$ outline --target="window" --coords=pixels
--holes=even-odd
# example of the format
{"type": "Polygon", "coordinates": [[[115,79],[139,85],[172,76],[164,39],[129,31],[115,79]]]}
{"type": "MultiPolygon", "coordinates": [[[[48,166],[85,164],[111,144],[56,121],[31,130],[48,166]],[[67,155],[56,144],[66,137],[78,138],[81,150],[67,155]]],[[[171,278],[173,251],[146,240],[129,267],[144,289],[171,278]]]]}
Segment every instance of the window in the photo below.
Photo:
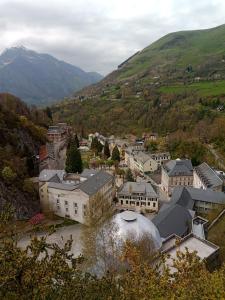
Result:
{"type": "Polygon", "coordinates": [[[66,212],[68,212],[68,207],[66,207],[66,212]]]}
{"type": "Polygon", "coordinates": [[[77,203],[74,203],[74,207],[76,208],[77,207],[77,203]]]}
{"type": "Polygon", "coordinates": [[[139,202],[136,202],[136,205],[139,206],[139,202]]]}
{"type": "Polygon", "coordinates": [[[60,202],[59,198],[58,200],[57,198],[57,204],[61,203],[60,202]]]}
{"type": "Polygon", "coordinates": [[[75,209],[74,212],[74,214],[77,214],[77,209],[75,209]]]}
{"type": "Polygon", "coordinates": [[[68,205],[68,201],[64,201],[65,205],[68,205]]]}
{"type": "Polygon", "coordinates": [[[57,210],[60,210],[60,206],[58,204],[57,206],[57,210]]]}
{"type": "Polygon", "coordinates": [[[154,201],[153,203],[153,207],[156,207],[156,203],[154,201]]]}
{"type": "Polygon", "coordinates": [[[121,205],[123,205],[123,200],[121,200],[121,205]]]}
{"type": "Polygon", "coordinates": [[[126,204],[128,204],[128,201],[126,201],[126,204]]]}
{"type": "Polygon", "coordinates": [[[148,206],[150,206],[150,202],[148,202],[148,206]]]}

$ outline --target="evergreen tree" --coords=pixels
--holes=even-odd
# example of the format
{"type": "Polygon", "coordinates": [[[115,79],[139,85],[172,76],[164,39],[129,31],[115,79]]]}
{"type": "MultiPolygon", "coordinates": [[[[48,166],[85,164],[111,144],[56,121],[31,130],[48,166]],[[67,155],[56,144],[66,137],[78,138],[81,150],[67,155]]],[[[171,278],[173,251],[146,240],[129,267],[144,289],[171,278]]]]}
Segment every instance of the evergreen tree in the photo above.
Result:
{"type": "Polygon", "coordinates": [[[103,146],[101,142],[99,141],[98,140],[97,149],[97,154],[101,153],[103,149],[103,146]]]}
{"type": "Polygon", "coordinates": [[[135,181],[132,173],[129,167],[126,173],[126,180],[130,182],[134,182],[135,181]]]}
{"type": "Polygon", "coordinates": [[[103,146],[98,140],[97,137],[94,137],[92,140],[91,146],[91,150],[95,152],[95,155],[97,155],[102,152],[103,146]]]}
{"type": "Polygon", "coordinates": [[[92,139],[91,146],[91,150],[96,151],[98,143],[98,141],[97,137],[95,137],[92,139]]]}
{"type": "Polygon", "coordinates": [[[108,141],[106,141],[104,147],[104,156],[107,160],[110,156],[110,151],[108,141]]]}
{"type": "Polygon", "coordinates": [[[48,118],[52,120],[53,119],[52,116],[52,112],[50,108],[48,107],[47,106],[46,110],[45,110],[48,117],[48,118]]]}
{"type": "Polygon", "coordinates": [[[66,169],[65,167],[66,172],[71,173],[81,173],[83,169],[83,167],[81,155],[79,149],[72,143],[70,147],[67,152],[66,165],[66,169]]]}
{"type": "Polygon", "coordinates": [[[79,140],[77,135],[76,133],[74,140],[76,147],[79,148],[80,147],[79,140]]]}
{"type": "Polygon", "coordinates": [[[119,150],[117,146],[115,146],[112,152],[112,160],[114,161],[118,161],[119,163],[120,159],[120,154],[119,150]]]}

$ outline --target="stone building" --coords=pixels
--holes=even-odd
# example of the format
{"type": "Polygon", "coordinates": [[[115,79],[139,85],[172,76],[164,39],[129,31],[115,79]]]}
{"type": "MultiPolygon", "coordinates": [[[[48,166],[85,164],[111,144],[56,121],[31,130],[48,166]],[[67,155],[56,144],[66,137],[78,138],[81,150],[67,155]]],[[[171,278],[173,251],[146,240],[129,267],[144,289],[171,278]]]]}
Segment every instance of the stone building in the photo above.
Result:
{"type": "Polygon", "coordinates": [[[171,196],[174,188],[177,186],[193,186],[193,167],[191,161],[192,160],[184,159],[182,160],[178,159],[176,160],[172,160],[170,161],[162,167],[162,178],[161,183],[163,191],[169,196],[171,196]]]}

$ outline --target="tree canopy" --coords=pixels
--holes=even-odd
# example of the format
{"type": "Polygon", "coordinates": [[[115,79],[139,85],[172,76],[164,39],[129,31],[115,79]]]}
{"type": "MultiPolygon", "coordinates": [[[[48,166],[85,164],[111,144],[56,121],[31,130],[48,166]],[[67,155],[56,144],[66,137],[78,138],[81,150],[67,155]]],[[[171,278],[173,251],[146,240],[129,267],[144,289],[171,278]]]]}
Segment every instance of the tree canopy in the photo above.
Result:
{"type": "Polygon", "coordinates": [[[67,149],[66,166],[65,168],[66,172],[71,173],[81,173],[83,169],[83,165],[81,155],[79,150],[75,145],[74,143],[71,143],[68,150],[67,149]]]}

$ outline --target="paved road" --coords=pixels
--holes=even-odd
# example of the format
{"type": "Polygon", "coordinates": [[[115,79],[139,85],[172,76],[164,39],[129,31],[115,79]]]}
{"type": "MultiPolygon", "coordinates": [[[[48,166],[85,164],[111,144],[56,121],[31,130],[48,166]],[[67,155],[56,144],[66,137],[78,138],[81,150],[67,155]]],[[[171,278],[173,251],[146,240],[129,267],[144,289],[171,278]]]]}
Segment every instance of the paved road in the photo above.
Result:
{"type": "MultiPolygon", "coordinates": [[[[50,243],[56,243],[59,247],[63,247],[65,244],[70,238],[70,236],[72,236],[73,242],[71,250],[71,253],[75,255],[73,256],[76,257],[80,255],[82,251],[81,234],[83,225],[79,224],[74,225],[62,227],[57,229],[56,232],[49,236],[48,235],[47,242],[50,243]]],[[[23,236],[22,236],[18,242],[18,246],[22,248],[22,249],[27,248],[25,247],[29,245],[31,239],[31,235],[27,234],[23,236]]],[[[44,236],[47,234],[45,232],[41,232],[40,233],[36,233],[32,234],[35,235],[39,237],[44,236]]]]}

